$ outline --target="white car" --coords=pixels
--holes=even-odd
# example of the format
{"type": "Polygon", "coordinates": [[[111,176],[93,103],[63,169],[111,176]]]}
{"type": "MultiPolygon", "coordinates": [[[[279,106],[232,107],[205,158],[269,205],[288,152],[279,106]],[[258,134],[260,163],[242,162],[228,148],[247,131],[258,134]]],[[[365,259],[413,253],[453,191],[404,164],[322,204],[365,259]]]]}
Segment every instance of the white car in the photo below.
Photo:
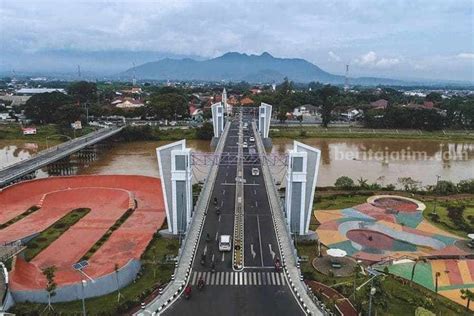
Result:
{"type": "Polygon", "coordinates": [[[249,140],[251,142],[255,142],[255,138],[254,137],[250,137],[249,140]]]}
{"type": "Polygon", "coordinates": [[[252,168],[252,176],[259,176],[259,169],[257,168],[252,168]]]}
{"type": "Polygon", "coordinates": [[[248,146],[247,142],[244,142],[243,144],[243,148],[248,148],[248,146]]]}
{"type": "Polygon", "coordinates": [[[225,252],[230,251],[231,251],[232,247],[231,235],[221,235],[219,241],[219,251],[225,252]]]}

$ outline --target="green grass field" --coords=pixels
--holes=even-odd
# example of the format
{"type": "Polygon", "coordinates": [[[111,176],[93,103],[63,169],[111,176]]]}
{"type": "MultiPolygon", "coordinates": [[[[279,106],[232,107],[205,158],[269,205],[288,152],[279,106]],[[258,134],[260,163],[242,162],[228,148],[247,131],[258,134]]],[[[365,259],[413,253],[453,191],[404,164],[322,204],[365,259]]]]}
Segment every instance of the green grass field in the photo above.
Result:
{"type": "Polygon", "coordinates": [[[474,140],[474,133],[471,131],[447,131],[446,133],[442,131],[431,131],[433,132],[414,130],[375,129],[371,129],[356,127],[333,127],[329,126],[327,129],[318,125],[313,127],[304,126],[300,127],[296,126],[277,126],[271,129],[270,130],[270,138],[292,138],[290,139],[318,137],[316,138],[393,138],[398,139],[402,138],[407,139],[419,139],[460,140],[474,140]]]}
{"type": "MultiPolygon", "coordinates": [[[[37,134],[33,135],[23,135],[20,124],[14,123],[0,125],[0,140],[6,140],[26,142],[34,142],[46,146],[46,142],[50,146],[69,140],[68,138],[60,135],[65,135],[71,138],[74,138],[74,131],[70,128],[62,128],[55,124],[41,125],[36,125],[37,130],[37,134]]],[[[89,133],[95,130],[95,128],[90,126],[86,126],[81,130],[76,130],[75,136],[78,137],[89,133]]]]}
{"type": "Polygon", "coordinates": [[[444,230],[461,237],[466,238],[468,233],[472,233],[474,230],[474,225],[472,224],[470,219],[474,217],[474,198],[468,198],[460,200],[448,200],[441,198],[437,198],[436,207],[436,212],[439,217],[439,221],[435,222],[429,214],[433,212],[435,205],[434,200],[426,201],[424,202],[427,206],[423,214],[424,218],[431,223],[436,226],[444,230]],[[462,205],[466,207],[465,208],[463,213],[463,217],[466,222],[470,224],[471,230],[466,231],[459,229],[448,216],[447,206],[454,206],[458,206],[462,205]]]}

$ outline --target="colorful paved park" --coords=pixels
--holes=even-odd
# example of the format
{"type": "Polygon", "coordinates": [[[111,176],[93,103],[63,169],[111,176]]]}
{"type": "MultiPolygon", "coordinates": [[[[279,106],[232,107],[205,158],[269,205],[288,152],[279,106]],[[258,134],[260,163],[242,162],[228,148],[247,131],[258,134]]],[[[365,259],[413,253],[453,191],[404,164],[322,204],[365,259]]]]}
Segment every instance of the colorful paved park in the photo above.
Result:
{"type": "Polygon", "coordinates": [[[466,253],[453,245],[459,237],[443,231],[424,220],[422,215],[425,205],[415,200],[396,196],[375,196],[369,198],[367,202],[350,208],[335,210],[316,210],[314,214],[320,225],[316,231],[322,243],[328,247],[343,249],[352,257],[356,259],[374,262],[406,256],[413,257],[442,254],[443,255],[452,254],[461,255],[466,253]]]}
{"type": "MultiPolygon", "coordinates": [[[[436,276],[438,272],[438,293],[462,305],[466,305],[466,301],[461,298],[460,289],[470,288],[474,289],[474,260],[457,260],[453,259],[445,260],[442,259],[438,260],[430,260],[426,262],[418,262],[415,268],[414,281],[415,282],[435,292],[436,276]]],[[[404,278],[410,281],[413,268],[414,262],[402,262],[404,263],[393,264],[389,266],[389,272],[393,274],[404,278]]],[[[470,309],[474,310],[474,306],[472,304],[470,309]]]]}
{"type": "Polygon", "coordinates": [[[465,305],[465,301],[461,298],[460,289],[469,288],[474,288],[474,259],[436,259],[437,256],[446,258],[446,256],[461,257],[469,254],[454,244],[461,238],[444,231],[432,225],[424,219],[422,213],[425,208],[424,204],[416,200],[398,196],[371,196],[365,203],[344,209],[334,210],[315,210],[314,215],[320,224],[316,231],[322,244],[330,248],[337,248],[345,250],[350,257],[370,263],[385,262],[395,263],[388,266],[389,272],[400,277],[410,280],[415,258],[428,257],[428,259],[417,263],[413,281],[435,292],[436,276],[438,272],[438,293],[460,304],[465,305]]]}

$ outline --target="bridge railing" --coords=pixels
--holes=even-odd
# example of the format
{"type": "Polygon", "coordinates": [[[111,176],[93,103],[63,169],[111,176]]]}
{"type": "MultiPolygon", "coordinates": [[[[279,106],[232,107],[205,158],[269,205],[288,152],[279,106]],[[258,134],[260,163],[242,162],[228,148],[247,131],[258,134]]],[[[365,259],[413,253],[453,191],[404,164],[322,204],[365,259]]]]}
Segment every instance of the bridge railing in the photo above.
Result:
{"type": "Polygon", "coordinates": [[[26,161],[35,159],[39,159],[43,156],[51,152],[57,151],[57,148],[60,148],[66,145],[73,144],[71,143],[79,142],[87,138],[93,138],[98,135],[108,132],[114,131],[118,128],[108,128],[104,129],[101,129],[73,139],[71,139],[67,141],[51,147],[41,151],[34,155],[33,155],[26,159],[15,162],[15,163],[4,166],[1,167],[0,170],[2,170],[18,166],[25,162],[26,161]]]}
{"type": "Polygon", "coordinates": [[[106,128],[75,138],[68,140],[67,141],[43,150],[32,156],[26,159],[18,161],[12,164],[7,165],[0,168],[0,170],[3,170],[19,166],[26,161],[39,159],[49,153],[56,151],[60,148],[70,144],[82,142],[84,139],[91,138],[91,141],[99,135],[104,134],[108,132],[117,131],[118,127],[113,128],[106,128]]]}

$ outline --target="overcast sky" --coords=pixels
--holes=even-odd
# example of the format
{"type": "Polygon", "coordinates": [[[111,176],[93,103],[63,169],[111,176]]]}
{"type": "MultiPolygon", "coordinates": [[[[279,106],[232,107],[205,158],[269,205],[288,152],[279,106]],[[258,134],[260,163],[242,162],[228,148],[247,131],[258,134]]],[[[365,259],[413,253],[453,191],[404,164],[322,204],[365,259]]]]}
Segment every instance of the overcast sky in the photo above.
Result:
{"type": "MultiPolygon", "coordinates": [[[[156,1],[146,0],[114,1],[86,0],[50,1],[0,0],[0,24],[1,50],[11,58],[15,55],[49,50],[94,51],[122,50],[159,52],[163,53],[215,57],[229,51],[259,54],[266,51],[277,57],[295,57],[307,59],[327,71],[340,74],[344,73],[344,64],[350,64],[351,76],[371,75],[398,78],[420,78],[466,80],[474,81],[474,51],[473,0],[383,0],[243,1],[156,1]]],[[[14,63],[14,60],[2,60],[3,64],[14,63]]]]}

